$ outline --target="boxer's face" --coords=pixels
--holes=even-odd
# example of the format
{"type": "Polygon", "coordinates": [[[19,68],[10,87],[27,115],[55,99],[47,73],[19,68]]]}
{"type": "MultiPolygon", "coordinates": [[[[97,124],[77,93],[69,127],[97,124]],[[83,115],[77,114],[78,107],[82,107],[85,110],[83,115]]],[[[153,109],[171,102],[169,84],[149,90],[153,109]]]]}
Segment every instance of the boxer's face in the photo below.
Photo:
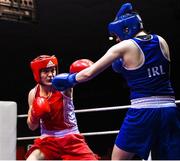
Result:
{"type": "Polygon", "coordinates": [[[45,68],[41,70],[40,75],[41,83],[45,85],[52,85],[52,79],[56,76],[57,72],[56,67],[54,66],[52,67],[45,68]]]}

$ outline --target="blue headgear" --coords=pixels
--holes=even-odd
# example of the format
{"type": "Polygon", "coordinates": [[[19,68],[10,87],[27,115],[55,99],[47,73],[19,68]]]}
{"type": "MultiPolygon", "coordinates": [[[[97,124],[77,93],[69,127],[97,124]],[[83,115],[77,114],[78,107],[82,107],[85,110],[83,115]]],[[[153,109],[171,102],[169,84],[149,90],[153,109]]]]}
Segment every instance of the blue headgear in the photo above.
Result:
{"type": "Polygon", "coordinates": [[[143,27],[142,21],[140,17],[137,13],[133,12],[132,6],[131,3],[125,3],[120,9],[116,16],[115,20],[108,25],[108,29],[110,33],[110,34],[114,34],[118,36],[121,40],[125,40],[131,38],[139,32],[143,27]]]}

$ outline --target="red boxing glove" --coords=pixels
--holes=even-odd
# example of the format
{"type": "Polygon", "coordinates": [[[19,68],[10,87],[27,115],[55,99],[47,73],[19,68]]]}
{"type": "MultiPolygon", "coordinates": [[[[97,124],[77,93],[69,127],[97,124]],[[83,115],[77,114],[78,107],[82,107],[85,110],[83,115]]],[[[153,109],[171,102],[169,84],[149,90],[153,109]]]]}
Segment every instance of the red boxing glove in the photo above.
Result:
{"type": "Polygon", "coordinates": [[[50,106],[46,98],[40,97],[36,97],[38,98],[35,98],[32,105],[31,114],[31,121],[32,123],[36,123],[38,122],[40,118],[45,118],[50,111],[50,106]]]}
{"type": "Polygon", "coordinates": [[[87,59],[80,59],[76,61],[71,64],[69,71],[71,73],[77,73],[86,68],[90,67],[93,63],[91,60],[87,59]]]}

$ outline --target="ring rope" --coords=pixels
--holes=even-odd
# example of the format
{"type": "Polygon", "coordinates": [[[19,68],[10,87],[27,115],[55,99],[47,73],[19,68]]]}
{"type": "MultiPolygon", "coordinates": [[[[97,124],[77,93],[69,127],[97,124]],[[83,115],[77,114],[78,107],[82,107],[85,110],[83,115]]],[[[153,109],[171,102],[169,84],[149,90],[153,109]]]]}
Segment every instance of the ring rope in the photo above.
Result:
{"type": "MultiPolygon", "coordinates": [[[[118,134],[119,130],[115,130],[113,131],[106,131],[96,132],[92,132],[80,133],[84,136],[88,136],[103,135],[114,134],[118,134]]],[[[39,136],[33,136],[31,137],[18,137],[17,139],[18,141],[23,140],[30,140],[35,139],[41,137],[39,136]]]]}
{"type": "MultiPolygon", "coordinates": [[[[107,107],[97,108],[87,109],[75,110],[75,113],[93,112],[106,111],[113,110],[126,109],[131,107],[131,105],[126,105],[124,106],[119,106],[107,107]]],[[[112,131],[106,131],[96,132],[92,132],[80,133],[85,136],[103,135],[112,134],[116,134],[120,131],[119,130],[116,130],[112,131]]],[[[18,141],[23,140],[30,140],[35,139],[41,137],[39,136],[33,136],[31,137],[18,137],[17,139],[18,141]]],[[[23,118],[29,116],[26,114],[21,114],[23,115],[18,115],[18,118],[23,118]]],[[[180,103],[180,100],[176,100],[175,103],[178,104],[180,103]]]]}
{"type": "MultiPolygon", "coordinates": [[[[96,108],[88,109],[75,110],[75,113],[79,113],[92,112],[106,111],[113,110],[126,109],[131,107],[131,105],[127,105],[123,106],[119,106],[107,107],[96,108]]],[[[17,118],[23,118],[29,116],[26,114],[22,114],[17,116],[19,117],[17,118]]],[[[178,104],[180,103],[180,100],[176,100],[175,103],[178,104]]]]}
{"type": "MultiPolygon", "coordinates": [[[[129,105],[125,105],[127,106],[120,106],[106,107],[97,108],[87,109],[75,110],[75,113],[84,113],[87,112],[85,113],[89,112],[93,112],[106,111],[113,110],[126,109],[132,107],[129,105]]],[[[21,118],[29,116],[26,114],[20,114],[22,115],[18,115],[18,118],[21,118]]]]}

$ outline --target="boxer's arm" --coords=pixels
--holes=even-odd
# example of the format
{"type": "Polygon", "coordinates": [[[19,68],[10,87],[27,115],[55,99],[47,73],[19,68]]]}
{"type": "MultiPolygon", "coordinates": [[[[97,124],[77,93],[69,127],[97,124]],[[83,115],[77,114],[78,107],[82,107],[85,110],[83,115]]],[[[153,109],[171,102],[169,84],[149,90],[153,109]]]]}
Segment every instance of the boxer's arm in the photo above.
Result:
{"type": "Polygon", "coordinates": [[[113,46],[97,61],[94,64],[87,68],[77,73],[76,77],[76,81],[79,83],[85,82],[90,80],[92,79],[102,72],[110,66],[111,66],[113,62],[117,59],[123,58],[121,59],[123,60],[125,56],[132,55],[134,55],[130,53],[133,53],[137,51],[137,46],[130,40],[125,40],[113,46]]]}
{"type": "Polygon", "coordinates": [[[91,66],[94,63],[91,60],[87,59],[81,59],[77,60],[70,65],[69,72],[71,73],[63,73],[56,76],[54,78],[52,81],[53,86],[58,90],[60,91],[64,91],[75,86],[78,82],[76,80],[76,73],[77,73],[91,66]]]}
{"type": "Polygon", "coordinates": [[[34,93],[36,92],[32,92],[35,90],[32,90],[29,94],[29,108],[30,106],[28,113],[28,118],[27,122],[29,127],[31,130],[35,130],[39,125],[40,118],[45,119],[46,119],[46,116],[47,118],[49,111],[50,113],[50,106],[46,98],[42,97],[38,97],[34,98],[34,93]]]}
{"type": "Polygon", "coordinates": [[[163,38],[160,36],[158,36],[160,44],[161,49],[164,55],[169,62],[170,60],[170,54],[169,47],[167,43],[164,38],[163,38]]]}
{"type": "Polygon", "coordinates": [[[110,66],[116,59],[121,58],[126,54],[131,52],[128,51],[133,50],[135,45],[131,40],[125,40],[120,43],[117,44],[112,47],[106,52],[104,56],[103,56],[96,62],[90,66],[77,73],[71,74],[68,73],[64,74],[60,74],[54,77],[52,83],[56,89],[62,91],[68,88],[72,88],[74,86],[79,83],[85,82],[93,78],[110,66]]]}
{"type": "Polygon", "coordinates": [[[34,130],[38,128],[39,126],[39,121],[34,121],[31,119],[33,119],[31,115],[32,106],[32,102],[33,102],[35,95],[34,97],[35,93],[34,95],[35,91],[35,89],[33,89],[29,92],[28,99],[28,103],[29,107],[28,114],[27,122],[29,129],[34,130]]]}

